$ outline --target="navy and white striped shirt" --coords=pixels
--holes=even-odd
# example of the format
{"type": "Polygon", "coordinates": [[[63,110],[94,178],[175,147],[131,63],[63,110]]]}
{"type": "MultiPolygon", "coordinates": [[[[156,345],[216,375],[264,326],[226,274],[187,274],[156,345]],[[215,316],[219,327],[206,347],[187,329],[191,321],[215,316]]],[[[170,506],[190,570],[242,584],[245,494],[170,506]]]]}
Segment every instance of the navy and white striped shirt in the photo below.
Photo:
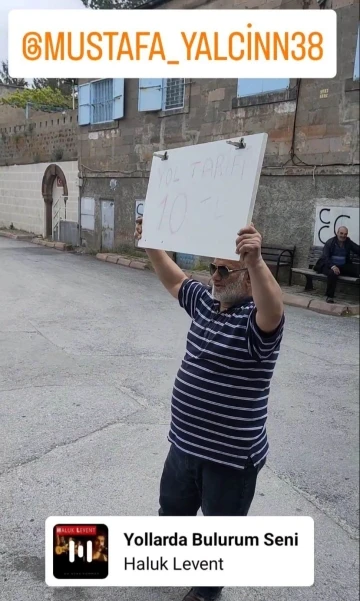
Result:
{"type": "Polygon", "coordinates": [[[169,441],[185,452],[211,461],[242,469],[250,457],[254,465],[263,465],[268,451],[268,445],[266,429],[267,409],[270,384],[278,354],[283,331],[284,319],[274,333],[264,334],[255,323],[256,308],[252,298],[221,313],[220,303],[214,300],[209,288],[192,279],[186,279],[179,290],[179,302],[193,320],[187,338],[186,353],[176,377],[173,390],[171,410],[172,415],[169,441]]]}

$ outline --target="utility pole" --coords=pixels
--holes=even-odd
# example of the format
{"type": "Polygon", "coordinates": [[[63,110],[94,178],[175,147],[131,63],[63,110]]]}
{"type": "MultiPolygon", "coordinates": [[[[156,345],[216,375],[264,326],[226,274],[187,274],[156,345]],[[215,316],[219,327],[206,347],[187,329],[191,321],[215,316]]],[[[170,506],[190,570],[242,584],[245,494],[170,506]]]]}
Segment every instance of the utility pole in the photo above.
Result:
{"type": "Polygon", "coordinates": [[[32,103],[28,102],[26,103],[25,112],[25,119],[28,120],[30,115],[30,108],[32,105],[32,103]]]}

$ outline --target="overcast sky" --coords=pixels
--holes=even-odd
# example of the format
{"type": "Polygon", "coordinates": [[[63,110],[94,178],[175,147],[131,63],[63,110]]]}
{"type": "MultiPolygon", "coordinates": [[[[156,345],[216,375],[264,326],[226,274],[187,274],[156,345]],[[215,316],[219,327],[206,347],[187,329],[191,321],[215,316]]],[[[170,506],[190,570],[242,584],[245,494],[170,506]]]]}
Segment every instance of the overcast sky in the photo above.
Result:
{"type": "Polygon", "coordinates": [[[6,60],[8,55],[7,45],[8,11],[14,9],[42,9],[49,8],[49,4],[51,5],[51,9],[78,9],[85,8],[81,0],[0,0],[0,60],[6,60]]]}

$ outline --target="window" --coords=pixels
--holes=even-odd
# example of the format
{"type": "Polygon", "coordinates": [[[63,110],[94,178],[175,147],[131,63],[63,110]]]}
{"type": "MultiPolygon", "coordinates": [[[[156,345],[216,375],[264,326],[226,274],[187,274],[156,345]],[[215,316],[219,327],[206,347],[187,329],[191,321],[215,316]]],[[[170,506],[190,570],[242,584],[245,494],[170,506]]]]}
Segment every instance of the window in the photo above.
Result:
{"type": "Polygon", "coordinates": [[[112,108],[113,108],[113,79],[105,79],[92,83],[91,88],[91,123],[99,123],[111,121],[113,118],[112,108]]]}
{"type": "Polygon", "coordinates": [[[139,79],[139,85],[138,108],[139,111],[149,111],[170,110],[183,108],[185,95],[185,80],[176,78],[177,79],[139,79]]]}
{"type": "Polygon", "coordinates": [[[359,66],[360,45],[359,39],[360,35],[360,26],[358,26],[357,42],[356,49],[354,67],[354,73],[353,77],[354,81],[360,79],[359,66]]]}
{"type": "Polygon", "coordinates": [[[115,119],[121,119],[124,115],[124,79],[102,79],[86,84],[80,85],[78,95],[79,110],[78,121],[79,125],[93,124],[110,122],[115,119]]]}
{"type": "Polygon", "coordinates": [[[237,96],[242,97],[250,96],[265,93],[286,90],[289,86],[289,79],[238,79],[238,83],[237,96]]]}
{"type": "Polygon", "coordinates": [[[175,79],[171,78],[169,79],[165,79],[163,83],[163,88],[164,92],[163,99],[163,109],[167,110],[183,108],[184,104],[185,86],[185,79],[175,79]]]}

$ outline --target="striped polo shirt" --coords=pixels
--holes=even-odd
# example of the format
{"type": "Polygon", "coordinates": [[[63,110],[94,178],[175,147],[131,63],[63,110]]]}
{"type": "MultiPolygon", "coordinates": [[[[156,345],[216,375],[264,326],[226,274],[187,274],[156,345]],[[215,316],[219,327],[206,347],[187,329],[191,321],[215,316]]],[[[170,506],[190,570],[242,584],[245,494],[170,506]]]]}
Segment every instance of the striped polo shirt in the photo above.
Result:
{"type": "Polygon", "coordinates": [[[174,384],[171,407],[171,425],[168,438],[176,447],[189,454],[232,467],[243,469],[250,457],[254,465],[263,465],[269,449],[266,430],[267,409],[270,384],[278,354],[283,331],[284,317],[276,331],[270,334],[263,333],[256,324],[256,306],[251,298],[246,299],[240,304],[220,313],[220,303],[214,299],[209,288],[192,279],[186,279],[179,290],[179,302],[193,320],[187,338],[186,352],[174,384]]]}

